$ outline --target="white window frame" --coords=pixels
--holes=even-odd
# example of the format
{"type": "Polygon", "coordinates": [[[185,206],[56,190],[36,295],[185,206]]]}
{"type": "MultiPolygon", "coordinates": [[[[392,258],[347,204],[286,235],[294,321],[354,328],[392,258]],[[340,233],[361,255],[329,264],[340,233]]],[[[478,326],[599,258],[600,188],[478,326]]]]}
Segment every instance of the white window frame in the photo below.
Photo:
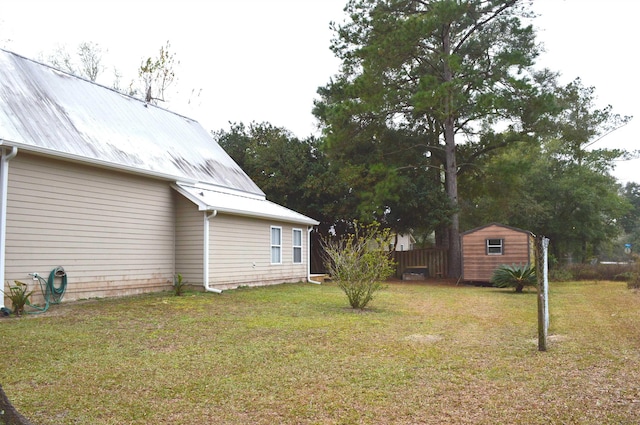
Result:
{"type": "Polygon", "coordinates": [[[486,241],[486,255],[504,255],[504,239],[500,238],[487,238],[486,241]]]}
{"type": "Polygon", "coordinates": [[[303,233],[302,229],[296,228],[292,228],[292,258],[293,264],[303,264],[303,233]],[[299,245],[296,245],[296,233],[299,233],[300,236],[299,245]],[[299,261],[296,261],[296,252],[299,252],[299,261]]]}
{"type": "Polygon", "coordinates": [[[271,264],[282,264],[282,227],[278,226],[270,226],[270,252],[271,264]],[[274,232],[276,229],[278,232],[278,240],[274,240],[274,232]],[[274,255],[277,251],[277,257],[275,262],[274,260],[274,255]]]}

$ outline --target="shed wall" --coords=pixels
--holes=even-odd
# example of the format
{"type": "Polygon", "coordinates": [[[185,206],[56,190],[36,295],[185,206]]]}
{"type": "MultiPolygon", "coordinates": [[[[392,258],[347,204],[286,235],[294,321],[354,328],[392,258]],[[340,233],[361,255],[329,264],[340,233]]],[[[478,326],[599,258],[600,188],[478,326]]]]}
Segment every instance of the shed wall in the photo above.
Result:
{"type": "Polygon", "coordinates": [[[278,222],[223,214],[219,214],[210,220],[210,286],[225,289],[243,286],[267,285],[288,282],[304,281],[307,277],[307,264],[308,258],[307,249],[308,233],[305,226],[294,225],[278,222]],[[271,264],[270,226],[278,226],[282,228],[282,264],[271,264]],[[302,264],[293,264],[293,258],[292,233],[294,228],[302,230],[302,264]]]}
{"type": "Polygon", "coordinates": [[[68,276],[68,285],[65,300],[131,294],[168,289],[174,272],[174,227],[175,214],[172,197],[172,191],[166,182],[136,176],[22,153],[10,162],[9,170],[5,280],[33,283],[28,273],[36,272],[46,277],[55,266],[63,266],[68,276]]]}
{"type": "Polygon", "coordinates": [[[464,280],[471,281],[489,282],[495,269],[501,265],[524,264],[531,263],[531,243],[532,237],[528,232],[524,232],[505,227],[495,225],[491,225],[463,235],[462,236],[463,276],[464,280]],[[503,239],[503,255],[487,255],[486,250],[486,239],[503,239]]]}

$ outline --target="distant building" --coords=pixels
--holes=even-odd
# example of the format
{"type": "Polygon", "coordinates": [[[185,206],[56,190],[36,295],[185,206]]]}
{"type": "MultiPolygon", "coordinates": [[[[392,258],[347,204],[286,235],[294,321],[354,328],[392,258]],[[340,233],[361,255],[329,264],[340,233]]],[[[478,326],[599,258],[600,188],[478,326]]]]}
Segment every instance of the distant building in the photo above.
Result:
{"type": "Polygon", "coordinates": [[[490,281],[494,271],[499,265],[528,264],[534,264],[535,252],[535,238],[532,232],[496,223],[492,223],[464,232],[461,236],[462,250],[463,280],[467,281],[486,282],[490,281]]]}
{"type": "Polygon", "coordinates": [[[409,234],[397,234],[397,238],[394,238],[395,243],[394,250],[397,251],[406,251],[413,250],[415,246],[416,241],[412,234],[408,233],[409,234]]]}

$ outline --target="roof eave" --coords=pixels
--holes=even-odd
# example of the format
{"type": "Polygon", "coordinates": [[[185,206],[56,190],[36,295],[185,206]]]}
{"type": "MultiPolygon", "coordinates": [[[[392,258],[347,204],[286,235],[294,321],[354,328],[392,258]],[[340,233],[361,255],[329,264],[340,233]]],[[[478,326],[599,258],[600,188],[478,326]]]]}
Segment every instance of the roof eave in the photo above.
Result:
{"type": "MultiPolygon", "coordinates": [[[[222,206],[210,205],[187,190],[183,188],[178,184],[172,184],[171,187],[179,193],[184,196],[198,206],[199,211],[215,211],[237,216],[275,220],[282,222],[297,224],[302,224],[312,226],[319,225],[320,222],[305,216],[298,219],[271,214],[255,212],[249,212],[242,210],[230,208],[222,206]]],[[[265,199],[264,202],[270,202],[265,199]]]]}
{"type": "Polygon", "coordinates": [[[491,226],[495,226],[504,228],[512,230],[520,233],[524,233],[528,234],[532,236],[536,235],[531,231],[511,226],[496,222],[492,222],[466,231],[461,233],[462,236],[484,229],[491,226]]]}
{"type": "Polygon", "coordinates": [[[312,226],[321,224],[315,220],[304,218],[297,220],[280,216],[268,214],[254,213],[247,213],[246,211],[230,209],[228,208],[212,207],[207,210],[215,210],[220,213],[224,213],[237,216],[241,216],[253,218],[259,218],[271,220],[276,220],[280,222],[290,223],[295,224],[302,224],[312,226]]]}
{"type": "MultiPolygon", "coordinates": [[[[22,143],[5,140],[0,138],[0,146],[15,147],[21,150],[32,154],[46,156],[103,168],[121,171],[129,173],[151,177],[158,179],[195,185],[202,183],[200,180],[190,179],[180,176],[133,167],[113,163],[62,152],[22,143]]],[[[218,188],[221,190],[228,190],[228,188],[211,183],[206,183],[207,185],[218,188]]],[[[237,189],[233,190],[255,196],[263,195],[252,192],[244,192],[237,189]]]]}
{"type": "Polygon", "coordinates": [[[0,146],[7,146],[16,147],[20,150],[33,154],[45,156],[94,166],[106,169],[111,169],[126,172],[130,174],[135,174],[147,176],[163,180],[174,181],[181,180],[193,184],[199,183],[197,180],[191,180],[187,179],[183,176],[178,176],[160,172],[133,167],[120,164],[116,164],[106,161],[102,161],[98,159],[89,158],[82,156],[53,150],[27,144],[0,139],[0,146]]]}

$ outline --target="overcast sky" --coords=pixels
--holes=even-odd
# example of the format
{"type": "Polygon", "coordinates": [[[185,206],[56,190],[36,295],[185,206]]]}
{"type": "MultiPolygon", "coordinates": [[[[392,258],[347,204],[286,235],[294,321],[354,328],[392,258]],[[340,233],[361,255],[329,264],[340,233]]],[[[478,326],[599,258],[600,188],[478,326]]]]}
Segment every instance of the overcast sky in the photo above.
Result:
{"type": "MultiPolygon", "coordinates": [[[[166,107],[198,120],[208,130],[228,129],[228,122],[267,122],[290,130],[301,139],[316,132],[316,123],[311,112],[317,88],[326,84],[340,66],[329,49],[331,34],[329,22],[343,20],[345,0],[174,0],[170,1],[118,0],[3,0],[0,4],[0,47],[34,59],[48,56],[59,46],[65,46],[72,53],[80,42],[95,42],[104,50],[104,64],[109,66],[100,81],[110,86],[114,66],[124,76],[123,83],[133,78],[143,58],[155,56],[168,40],[179,64],[176,68],[178,80],[174,87],[179,92],[166,107]],[[191,95],[193,89],[200,96],[191,95]]],[[[543,15],[535,20],[539,40],[545,44],[546,51],[539,59],[539,64],[562,73],[564,84],[580,76],[584,85],[595,87],[599,106],[611,104],[617,114],[637,116],[630,124],[607,137],[593,146],[639,149],[640,113],[640,90],[636,81],[635,44],[640,41],[637,19],[640,3],[636,0],[534,0],[534,10],[543,15]]],[[[615,175],[622,181],[640,181],[640,159],[619,164],[615,175]]]]}

